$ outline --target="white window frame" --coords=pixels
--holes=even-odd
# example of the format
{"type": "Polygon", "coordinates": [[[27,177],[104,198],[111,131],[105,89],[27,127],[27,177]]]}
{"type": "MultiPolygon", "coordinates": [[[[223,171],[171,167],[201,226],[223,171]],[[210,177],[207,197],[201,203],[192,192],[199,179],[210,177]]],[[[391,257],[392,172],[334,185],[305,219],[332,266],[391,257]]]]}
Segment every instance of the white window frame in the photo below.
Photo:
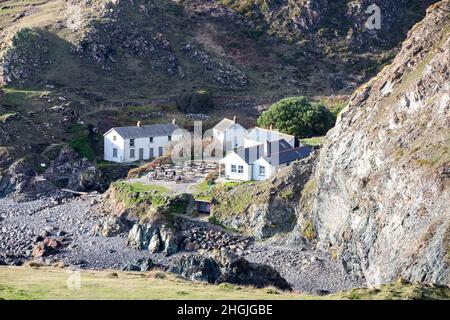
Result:
{"type": "Polygon", "coordinates": [[[134,139],[130,139],[129,142],[130,147],[135,147],[135,139],[133,138],[134,139]]]}
{"type": "Polygon", "coordinates": [[[233,173],[237,173],[237,165],[231,165],[231,172],[233,173]]]}
{"type": "Polygon", "coordinates": [[[154,143],[154,137],[149,137],[149,143],[154,143]]]}
{"type": "Polygon", "coordinates": [[[130,149],[130,158],[133,159],[136,157],[135,150],[136,149],[130,149]]]}
{"type": "Polygon", "coordinates": [[[117,158],[118,156],[118,149],[117,148],[113,148],[113,158],[117,158]]]}
{"type": "Polygon", "coordinates": [[[117,136],[115,135],[113,135],[113,141],[116,141],[117,140],[117,136]]]}
{"type": "Polygon", "coordinates": [[[244,166],[240,165],[238,167],[238,172],[236,173],[240,174],[243,174],[244,172],[244,166]]]}

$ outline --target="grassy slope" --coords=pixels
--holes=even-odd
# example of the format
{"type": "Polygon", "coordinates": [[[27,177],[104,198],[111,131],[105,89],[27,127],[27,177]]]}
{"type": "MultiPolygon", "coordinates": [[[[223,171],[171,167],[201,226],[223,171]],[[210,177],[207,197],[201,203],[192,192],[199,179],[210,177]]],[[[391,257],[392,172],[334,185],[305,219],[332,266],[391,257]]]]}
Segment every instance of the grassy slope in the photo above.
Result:
{"type": "Polygon", "coordinates": [[[203,283],[191,282],[170,274],[152,271],[147,273],[135,272],[87,271],[81,271],[80,284],[80,289],[68,289],[67,284],[68,278],[74,274],[68,269],[61,269],[45,267],[36,268],[26,267],[0,267],[0,299],[155,299],[252,299],[256,300],[273,299],[450,299],[450,288],[437,288],[425,286],[409,285],[398,283],[376,289],[356,289],[348,292],[322,297],[299,294],[278,292],[272,288],[260,289],[223,284],[218,286],[214,286],[203,283]]]}

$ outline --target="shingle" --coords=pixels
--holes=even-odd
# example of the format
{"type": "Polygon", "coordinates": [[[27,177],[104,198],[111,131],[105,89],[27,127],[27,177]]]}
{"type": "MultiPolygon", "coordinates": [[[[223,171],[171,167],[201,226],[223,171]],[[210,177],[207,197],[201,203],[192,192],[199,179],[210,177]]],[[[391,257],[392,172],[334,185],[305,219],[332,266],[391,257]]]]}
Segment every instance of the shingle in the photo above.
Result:
{"type": "Polygon", "coordinates": [[[168,136],[172,134],[174,130],[180,128],[176,125],[172,124],[156,124],[152,125],[146,125],[138,127],[137,126],[121,127],[117,127],[113,128],[121,137],[125,139],[134,138],[141,138],[163,136],[168,136]]]}

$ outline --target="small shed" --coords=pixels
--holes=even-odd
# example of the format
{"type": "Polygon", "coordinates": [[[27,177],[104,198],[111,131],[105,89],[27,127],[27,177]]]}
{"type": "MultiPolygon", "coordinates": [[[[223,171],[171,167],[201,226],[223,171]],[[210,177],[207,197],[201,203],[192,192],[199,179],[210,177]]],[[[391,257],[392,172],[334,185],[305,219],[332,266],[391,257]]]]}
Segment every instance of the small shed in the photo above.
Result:
{"type": "Polygon", "coordinates": [[[195,210],[200,213],[205,213],[209,214],[211,211],[212,204],[211,201],[199,199],[195,199],[195,210]]]}

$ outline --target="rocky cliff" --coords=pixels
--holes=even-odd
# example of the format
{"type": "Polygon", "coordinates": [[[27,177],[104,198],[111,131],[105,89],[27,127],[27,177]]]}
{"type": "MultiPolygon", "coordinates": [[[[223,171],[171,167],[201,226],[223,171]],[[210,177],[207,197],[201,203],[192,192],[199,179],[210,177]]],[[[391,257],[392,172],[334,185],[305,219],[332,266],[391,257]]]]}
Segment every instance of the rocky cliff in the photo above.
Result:
{"type": "Polygon", "coordinates": [[[329,132],[318,161],[315,175],[310,182],[314,187],[311,199],[298,205],[299,226],[304,225],[307,219],[312,222],[318,246],[330,252],[333,257],[342,261],[348,271],[365,278],[369,284],[387,283],[401,277],[414,281],[449,284],[450,246],[450,5],[450,1],[444,0],[430,7],[424,20],[413,28],[394,61],[377,76],[356,91],[349,104],[340,115],[336,127],[329,132]]]}

